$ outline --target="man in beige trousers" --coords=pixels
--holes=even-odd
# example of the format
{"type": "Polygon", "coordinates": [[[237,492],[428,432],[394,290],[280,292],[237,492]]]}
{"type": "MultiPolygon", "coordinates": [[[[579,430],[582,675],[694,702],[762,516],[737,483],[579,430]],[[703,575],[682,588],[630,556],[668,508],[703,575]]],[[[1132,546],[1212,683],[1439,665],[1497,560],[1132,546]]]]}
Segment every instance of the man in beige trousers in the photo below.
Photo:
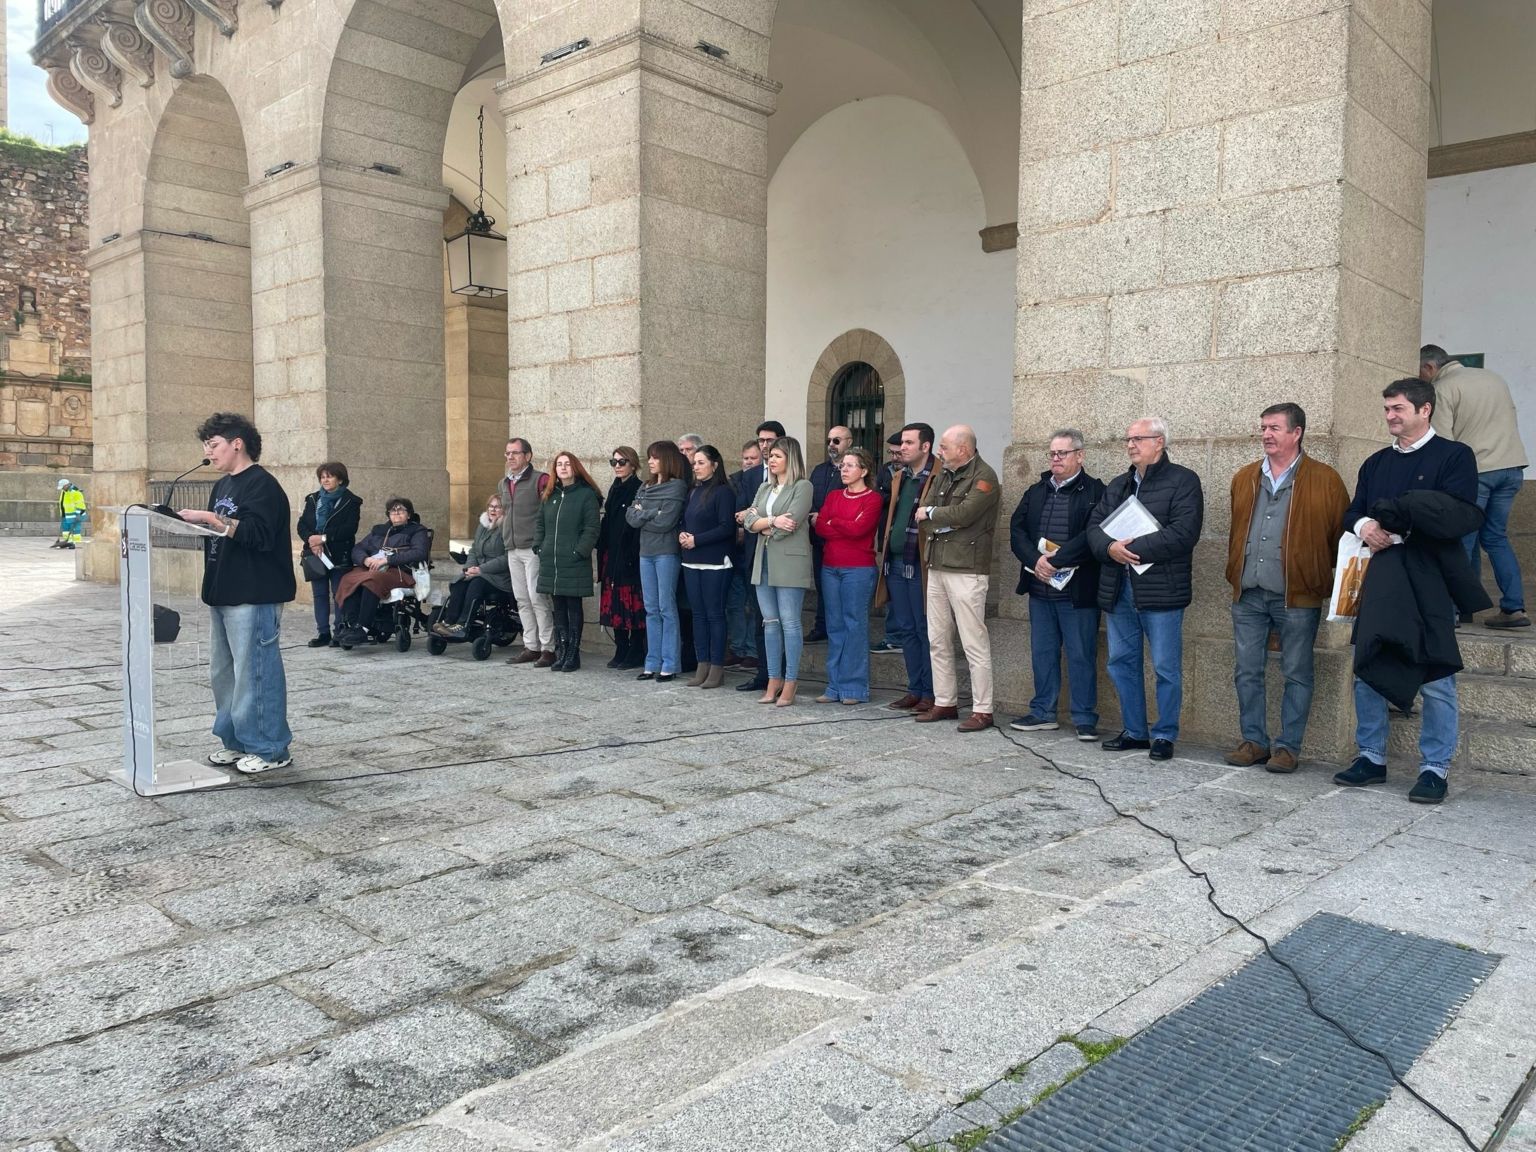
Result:
{"type": "Polygon", "coordinates": [[[976,435],[970,427],[958,424],[942,434],[936,452],[944,466],[926,505],[918,508],[914,514],[925,540],[928,574],[925,603],[928,625],[934,693],[933,708],[915,715],[917,722],[927,723],[958,719],[958,696],[954,641],[957,628],[970,672],[973,711],[957,728],[964,733],[992,728],[994,707],[990,639],[984,620],[1000,486],[995,471],[977,455],[976,435]]]}

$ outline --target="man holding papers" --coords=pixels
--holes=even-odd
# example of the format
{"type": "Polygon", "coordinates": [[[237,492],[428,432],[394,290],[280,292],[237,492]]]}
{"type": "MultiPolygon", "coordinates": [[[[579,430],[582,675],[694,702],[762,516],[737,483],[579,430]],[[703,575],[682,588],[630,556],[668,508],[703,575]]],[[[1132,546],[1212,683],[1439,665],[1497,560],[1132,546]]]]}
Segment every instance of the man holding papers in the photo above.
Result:
{"type": "Polygon", "coordinates": [[[1055,431],[1049,442],[1048,470],[1025,492],[1010,520],[1011,548],[1022,564],[1017,594],[1028,594],[1034,693],[1028,714],[1009,725],[1019,731],[1057,730],[1062,648],[1068,660],[1071,718],[1081,741],[1098,739],[1096,654],[1100,614],[1097,598],[1099,567],[1087,543],[1088,518],[1103,496],[1106,485],[1085,471],[1083,434],[1073,427],[1055,431]]]}
{"type": "Polygon", "coordinates": [[[1160,417],[1146,417],[1131,424],[1124,439],[1131,468],[1108,483],[1105,494],[1089,518],[1088,545],[1102,564],[1098,584],[1098,604],[1108,614],[1109,672],[1121,704],[1122,732],[1101,744],[1109,751],[1148,749],[1151,760],[1170,760],[1178,734],[1182,701],[1182,625],[1184,610],[1192,600],[1192,557],[1203,523],[1203,492],[1196,472],[1172,462],[1167,455],[1167,423],[1160,417]],[[1144,638],[1150,654],[1156,680],[1157,722],[1149,727],[1142,670],[1144,638]]]}

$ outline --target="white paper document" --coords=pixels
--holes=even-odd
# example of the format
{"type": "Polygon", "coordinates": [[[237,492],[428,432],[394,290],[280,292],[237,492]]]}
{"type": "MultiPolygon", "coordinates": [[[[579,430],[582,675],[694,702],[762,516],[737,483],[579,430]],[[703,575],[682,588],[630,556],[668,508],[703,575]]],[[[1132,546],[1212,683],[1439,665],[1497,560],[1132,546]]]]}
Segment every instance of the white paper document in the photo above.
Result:
{"type": "MultiPolygon", "coordinates": [[[[1162,530],[1161,524],[1133,494],[1099,525],[1113,540],[1132,539],[1152,534],[1162,530]]],[[[1153,565],[1149,562],[1131,565],[1136,574],[1143,574],[1153,565]]]]}
{"type": "MultiPolygon", "coordinates": [[[[1059,569],[1046,583],[1055,590],[1060,591],[1066,587],[1075,573],[1076,567],[1059,569]]],[[[1060,545],[1041,536],[1037,542],[1037,550],[1049,561],[1060,549],[1060,545]]]]}

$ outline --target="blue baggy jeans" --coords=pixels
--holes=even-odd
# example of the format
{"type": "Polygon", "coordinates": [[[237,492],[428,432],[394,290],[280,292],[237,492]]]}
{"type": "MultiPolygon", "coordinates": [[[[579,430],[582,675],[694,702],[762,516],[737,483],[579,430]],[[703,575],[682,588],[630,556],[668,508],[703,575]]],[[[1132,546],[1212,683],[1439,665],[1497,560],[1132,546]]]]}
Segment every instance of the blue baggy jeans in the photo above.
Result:
{"type": "Polygon", "coordinates": [[[213,732],[226,749],[259,756],[266,761],[279,761],[288,757],[292,734],[286,718],[286,680],[279,647],[282,604],[250,604],[234,606],[210,606],[210,673],[216,709],[213,732]]]}

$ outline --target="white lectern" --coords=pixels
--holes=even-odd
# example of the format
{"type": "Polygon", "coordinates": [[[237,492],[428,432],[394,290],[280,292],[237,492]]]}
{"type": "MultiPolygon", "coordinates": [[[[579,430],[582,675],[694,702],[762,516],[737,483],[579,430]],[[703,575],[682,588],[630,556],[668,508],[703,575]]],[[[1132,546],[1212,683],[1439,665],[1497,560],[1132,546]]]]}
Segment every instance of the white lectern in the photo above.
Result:
{"type": "Polygon", "coordinates": [[[186,759],[159,763],[155,733],[153,626],[154,589],[151,529],[180,537],[217,536],[212,530],[138,506],[120,510],[120,577],[124,691],[124,765],[110,777],[143,796],[154,796],[209,787],[229,782],[228,775],[204,762],[186,759]]]}

